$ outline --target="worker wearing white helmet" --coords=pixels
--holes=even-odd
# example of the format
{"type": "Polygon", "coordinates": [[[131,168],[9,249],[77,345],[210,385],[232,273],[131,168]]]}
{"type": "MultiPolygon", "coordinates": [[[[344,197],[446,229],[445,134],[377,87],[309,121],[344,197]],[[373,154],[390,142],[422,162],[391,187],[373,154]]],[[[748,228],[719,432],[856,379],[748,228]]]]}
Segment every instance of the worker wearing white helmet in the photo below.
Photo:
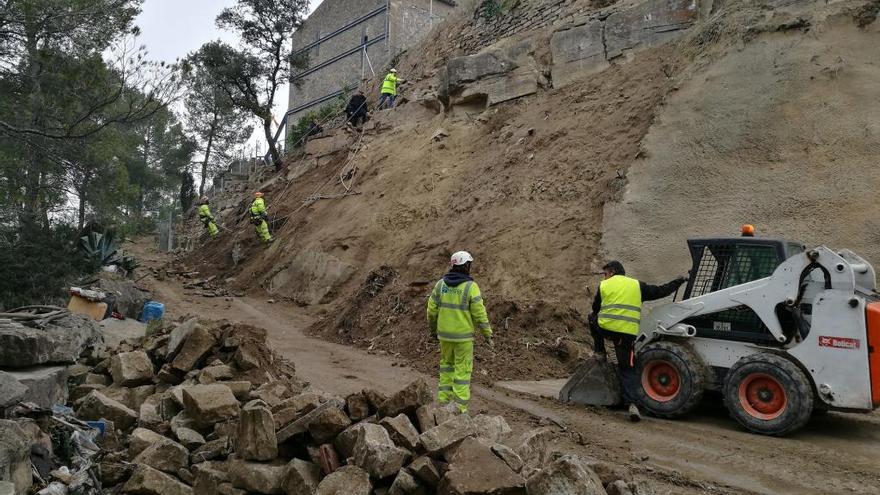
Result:
{"type": "Polygon", "coordinates": [[[455,402],[462,413],[467,412],[470,398],[470,383],[473,366],[473,348],[474,334],[477,329],[486,337],[490,347],[493,347],[491,326],[479,287],[469,274],[473,258],[467,251],[460,251],[453,254],[450,261],[451,267],[448,273],[436,283],[427,302],[427,317],[432,336],[439,340],[441,353],[439,371],[438,401],[442,403],[455,402]]]}
{"type": "Polygon", "coordinates": [[[198,216],[207,229],[209,234],[212,238],[218,236],[219,230],[211,213],[209,205],[209,201],[207,197],[204,196],[200,198],[200,206],[198,210],[198,216]]]}
{"type": "Polygon", "coordinates": [[[376,109],[383,109],[387,103],[388,108],[394,108],[397,94],[397,85],[406,81],[398,78],[396,69],[392,68],[384,78],[380,92],[380,98],[376,109]]]}

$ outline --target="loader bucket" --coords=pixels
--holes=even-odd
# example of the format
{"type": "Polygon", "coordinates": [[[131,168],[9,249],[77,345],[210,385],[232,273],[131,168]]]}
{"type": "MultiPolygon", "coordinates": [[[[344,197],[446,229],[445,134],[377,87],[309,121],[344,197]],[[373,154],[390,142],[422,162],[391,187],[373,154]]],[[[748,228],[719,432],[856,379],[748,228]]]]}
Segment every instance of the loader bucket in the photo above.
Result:
{"type": "Polygon", "coordinates": [[[619,404],[621,400],[619,379],[613,364],[607,361],[591,357],[577,368],[572,376],[560,390],[559,397],[560,402],[585,405],[610,406],[619,404]]]}

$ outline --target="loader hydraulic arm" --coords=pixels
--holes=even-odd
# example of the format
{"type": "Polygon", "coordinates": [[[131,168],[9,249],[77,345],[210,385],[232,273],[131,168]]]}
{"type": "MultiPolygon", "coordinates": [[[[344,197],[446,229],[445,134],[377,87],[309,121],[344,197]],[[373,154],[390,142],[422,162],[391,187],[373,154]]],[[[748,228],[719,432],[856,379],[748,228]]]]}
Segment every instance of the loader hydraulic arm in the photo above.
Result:
{"type": "Polygon", "coordinates": [[[695,328],[680,322],[690,317],[709,314],[745,305],[756,313],[775,339],[781,343],[787,340],[776,312],[777,305],[784,304],[791,308],[799,305],[809,284],[820,283],[823,290],[847,291],[854,294],[857,288],[868,293],[876,289],[874,271],[870,264],[850,251],[845,250],[838,253],[822,246],[791,257],[779,265],[770,276],[681,301],[654,307],[642,320],[641,332],[637,341],[637,348],[653,340],[659,335],[694,336],[696,332],[695,328]],[[821,282],[815,280],[811,274],[815,269],[822,273],[821,282]]]}

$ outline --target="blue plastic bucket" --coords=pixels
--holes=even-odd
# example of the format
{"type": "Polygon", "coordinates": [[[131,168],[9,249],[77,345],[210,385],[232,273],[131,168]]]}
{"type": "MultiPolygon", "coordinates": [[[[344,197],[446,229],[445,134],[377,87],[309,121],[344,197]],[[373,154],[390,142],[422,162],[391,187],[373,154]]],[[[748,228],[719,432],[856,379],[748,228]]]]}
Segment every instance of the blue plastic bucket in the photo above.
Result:
{"type": "Polygon", "coordinates": [[[148,301],[144,306],[142,311],[141,320],[143,322],[148,322],[152,320],[162,319],[164,315],[164,304],[154,301],[148,301]]]}

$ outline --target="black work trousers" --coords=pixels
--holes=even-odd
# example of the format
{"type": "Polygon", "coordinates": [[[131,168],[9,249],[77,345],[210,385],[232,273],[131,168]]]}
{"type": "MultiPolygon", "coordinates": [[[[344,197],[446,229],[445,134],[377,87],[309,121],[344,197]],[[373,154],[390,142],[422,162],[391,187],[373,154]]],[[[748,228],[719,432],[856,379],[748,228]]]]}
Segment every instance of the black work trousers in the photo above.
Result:
{"type": "Polygon", "coordinates": [[[608,331],[599,327],[598,322],[592,319],[589,323],[591,335],[593,339],[595,352],[605,354],[604,340],[608,339],[612,342],[617,360],[618,376],[620,382],[622,399],[625,406],[630,404],[637,403],[635,392],[639,386],[639,376],[634,351],[634,345],[636,336],[617,332],[608,331]]]}

